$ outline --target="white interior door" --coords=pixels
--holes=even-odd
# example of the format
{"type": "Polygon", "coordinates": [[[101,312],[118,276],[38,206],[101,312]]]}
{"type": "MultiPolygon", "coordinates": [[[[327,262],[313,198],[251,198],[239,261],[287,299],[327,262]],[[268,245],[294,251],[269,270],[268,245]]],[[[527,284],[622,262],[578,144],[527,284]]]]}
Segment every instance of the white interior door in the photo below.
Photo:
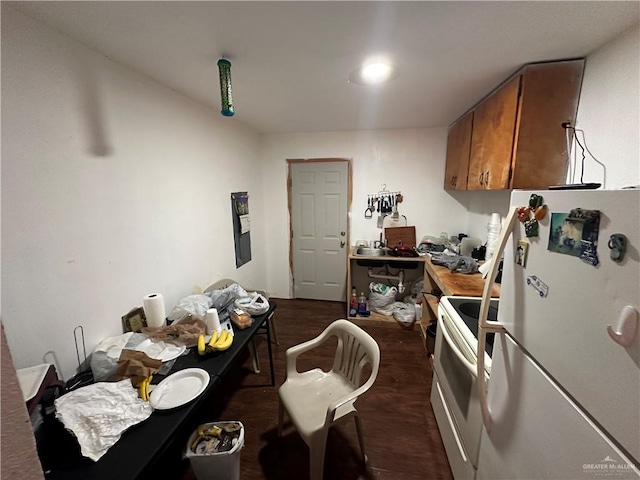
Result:
{"type": "Polygon", "coordinates": [[[293,260],[293,275],[294,297],[323,300],[344,301],[345,294],[347,246],[348,162],[322,162],[291,163],[291,217],[293,260]]]}

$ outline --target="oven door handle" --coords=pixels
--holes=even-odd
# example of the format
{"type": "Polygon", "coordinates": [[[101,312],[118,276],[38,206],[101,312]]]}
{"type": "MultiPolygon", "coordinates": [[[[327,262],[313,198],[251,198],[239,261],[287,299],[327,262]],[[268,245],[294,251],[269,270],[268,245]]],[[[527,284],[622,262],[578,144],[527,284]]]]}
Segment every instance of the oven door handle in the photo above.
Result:
{"type": "Polygon", "coordinates": [[[476,366],[469,361],[460,351],[456,343],[451,337],[449,333],[444,318],[441,322],[440,329],[442,330],[443,336],[446,341],[456,356],[474,378],[475,378],[477,374],[476,370],[476,366]]]}
{"type": "Polygon", "coordinates": [[[492,423],[492,419],[487,400],[487,382],[485,376],[480,374],[485,369],[484,360],[484,351],[486,343],[486,337],[487,333],[495,333],[497,334],[505,332],[504,326],[499,322],[487,320],[488,312],[491,299],[491,294],[502,256],[508,240],[517,223],[517,207],[512,207],[509,212],[501,231],[497,243],[493,256],[493,261],[487,276],[485,282],[478,320],[477,367],[477,384],[479,391],[479,398],[483,421],[487,432],[491,431],[492,423]]]}

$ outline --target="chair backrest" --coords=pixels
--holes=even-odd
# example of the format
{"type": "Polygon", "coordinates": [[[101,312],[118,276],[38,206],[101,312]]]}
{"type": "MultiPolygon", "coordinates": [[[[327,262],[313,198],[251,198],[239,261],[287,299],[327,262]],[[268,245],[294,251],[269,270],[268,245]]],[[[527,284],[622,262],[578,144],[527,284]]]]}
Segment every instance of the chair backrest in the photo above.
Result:
{"type": "Polygon", "coordinates": [[[224,289],[237,282],[231,279],[222,279],[208,286],[204,291],[204,293],[207,293],[214,290],[219,290],[224,289]]]}
{"type": "MultiPolygon", "coordinates": [[[[230,279],[222,279],[210,285],[205,289],[203,293],[207,293],[216,290],[221,290],[226,288],[233,284],[238,283],[234,280],[230,279]]],[[[261,294],[267,299],[269,299],[269,295],[267,291],[263,290],[255,290],[242,287],[247,291],[255,292],[261,294]]]]}
{"type": "Polygon", "coordinates": [[[336,335],[338,342],[332,371],[339,372],[356,388],[364,384],[372,385],[377,376],[380,359],[380,351],[377,342],[366,332],[362,328],[347,320],[342,319],[334,321],[325,331],[326,335],[336,335]],[[368,364],[372,365],[369,378],[363,383],[361,376],[363,368],[368,364]]]}

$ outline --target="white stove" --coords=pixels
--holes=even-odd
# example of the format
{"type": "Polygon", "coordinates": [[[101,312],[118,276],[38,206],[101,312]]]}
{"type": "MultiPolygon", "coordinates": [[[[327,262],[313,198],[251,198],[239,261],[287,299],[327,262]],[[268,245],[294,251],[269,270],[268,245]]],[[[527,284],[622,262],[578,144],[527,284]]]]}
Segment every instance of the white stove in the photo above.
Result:
{"type": "MultiPolygon", "coordinates": [[[[473,297],[442,297],[438,310],[438,326],[434,356],[434,374],[431,401],[450,465],[455,479],[474,478],[477,466],[482,424],[482,413],[480,407],[477,380],[477,349],[478,315],[480,308],[481,298],[473,297]]],[[[491,356],[493,348],[493,333],[485,348],[485,376],[488,380],[491,367],[491,356]]],[[[488,319],[497,320],[498,299],[491,300],[488,319]]]]}

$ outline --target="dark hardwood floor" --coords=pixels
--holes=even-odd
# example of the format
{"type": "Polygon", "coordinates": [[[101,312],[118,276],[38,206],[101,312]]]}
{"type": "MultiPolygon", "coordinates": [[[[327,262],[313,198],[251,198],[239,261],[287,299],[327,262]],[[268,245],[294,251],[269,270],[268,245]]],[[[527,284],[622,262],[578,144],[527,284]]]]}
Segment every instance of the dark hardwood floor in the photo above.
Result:
{"type": "MultiPolygon", "coordinates": [[[[362,419],[368,463],[365,468],[358,461],[358,444],[353,420],[341,424],[330,430],[325,458],[325,479],[339,480],[374,479],[397,480],[452,479],[451,473],[429,400],[432,372],[419,332],[392,327],[364,327],[378,342],[381,352],[381,365],[375,385],[355,403],[362,419]]],[[[286,424],[283,438],[277,438],[278,395],[277,388],[284,381],[285,349],[314,337],[333,321],[345,315],[343,303],[305,300],[276,300],[278,306],[275,315],[280,345],[274,347],[276,387],[269,386],[269,372],[266,342],[261,336],[257,346],[262,369],[260,374],[253,374],[249,357],[237,364],[217,389],[215,398],[201,422],[238,419],[245,425],[245,445],[241,454],[240,479],[308,479],[308,448],[290,424],[286,424]]],[[[320,349],[299,357],[300,370],[316,366],[330,368],[335,346],[326,345],[320,349]]],[[[196,477],[186,463],[182,480],[192,480],[196,477]]]]}

